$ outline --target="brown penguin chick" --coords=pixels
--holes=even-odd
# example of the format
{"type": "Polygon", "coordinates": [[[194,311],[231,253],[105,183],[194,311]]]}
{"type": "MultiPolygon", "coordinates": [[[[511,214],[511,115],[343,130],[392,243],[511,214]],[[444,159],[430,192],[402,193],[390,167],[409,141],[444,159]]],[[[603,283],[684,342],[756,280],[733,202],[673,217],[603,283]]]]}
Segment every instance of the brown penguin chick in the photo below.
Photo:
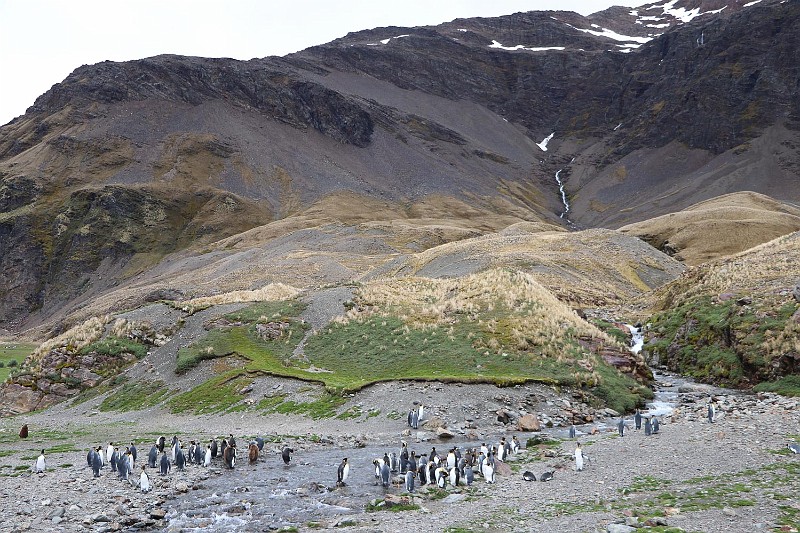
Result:
{"type": "Polygon", "coordinates": [[[253,443],[252,442],[249,446],[249,451],[248,456],[250,464],[254,464],[258,460],[259,450],[257,445],[253,443]]]}
{"type": "Polygon", "coordinates": [[[29,430],[28,429],[28,425],[24,424],[21,428],[19,432],[19,437],[24,439],[28,437],[29,430]]]}

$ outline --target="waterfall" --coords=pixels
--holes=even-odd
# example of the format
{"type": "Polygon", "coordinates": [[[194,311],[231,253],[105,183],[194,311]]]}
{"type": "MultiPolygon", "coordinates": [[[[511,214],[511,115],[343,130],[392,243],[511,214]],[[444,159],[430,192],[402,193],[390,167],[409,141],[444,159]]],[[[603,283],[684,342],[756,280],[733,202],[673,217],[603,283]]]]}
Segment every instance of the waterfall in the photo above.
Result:
{"type": "Polygon", "coordinates": [[[555,179],[559,187],[559,190],[562,202],[564,206],[564,211],[560,214],[560,218],[566,218],[566,216],[570,210],[570,205],[568,201],[566,193],[564,184],[560,178],[560,174],[563,170],[563,168],[557,171],[555,175],[555,179]]]}

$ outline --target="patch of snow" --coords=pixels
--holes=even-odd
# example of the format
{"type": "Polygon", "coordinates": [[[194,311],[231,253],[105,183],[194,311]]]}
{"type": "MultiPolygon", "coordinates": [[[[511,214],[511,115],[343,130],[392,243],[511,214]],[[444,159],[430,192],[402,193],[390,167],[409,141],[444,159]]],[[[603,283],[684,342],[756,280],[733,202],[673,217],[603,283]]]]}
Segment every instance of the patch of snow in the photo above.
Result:
{"type": "Polygon", "coordinates": [[[642,16],[637,19],[637,22],[642,21],[658,21],[663,20],[663,17],[653,16],[642,16]]]}
{"type": "Polygon", "coordinates": [[[671,16],[685,23],[689,22],[699,16],[707,14],[715,14],[721,12],[726,6],[720,9],[706,12],[701,12],[699,7],[689,10],[685,8],[676,8],[674,7],[678,0],[670,0],[664,4],[656,5],[646,8],[649,10],[658,9],[662,9],[663,14],[671,16]]]}
{"type": "Polygon", "coordinates": [[[592,35],[606,37],[616,41],[629,42],[637,42],[643,44],[652,40],[652,37],[643,37],[627,36],[619,34],[607,28],[602,28],[603,31],[598,31],[587,29],[583,29],[567,24],[570,27],[579,31],[591,34],[592,35]]]}
{"type": "Polygon", "coordinates": [[[469,31],[468,30],[464,28],[460,28],[456,31],[465,32],[469,31]]]}
{"type": "Polygon", "coordinates": [[[399,35],[393,38],[397,39],[401,38],[408,37],[411,35],[409,34],[402,34],[404,35],[399,35]]]}
{"type": "MultiPolygon", "coordinates": [[[[749,7],[756,4],[760,3],[763,0],[756,0],[752,1],[743,5],[743,7],[749,7]]],[[[781,3],[783,3],[782,1],[781,3]]]]}
{"type": "Polygon", "coordinates": [[[547,146],[550,141],[551,141],[555,134],[555,132],[553,132],[542,141],[540,143],[536,143],[537,146],[543,151],[547,151],[547,146]]]}
{"type": "Polygon", "coordinates": [[[392,38],[388,38],[380,41],[380,43],[384,44],[385,45],[389,43],[391,39],[392,38]]]}
{"type": "Polygon", "coordinates": [[[661,24],[649,24],[645,26],[649,28],[654,28],[658,29],[665,28],[669,27],[671,25],[668,23],[665,23],[661,24]]]}
{"type": "Polygon", "coordinates": [[[523,45],[518,45],[511,47],[502,45],[502,44],[495,40],[493,40],[491,45],[488,46],[491,48],[497,48],[510,51],[522,50],[533,51],[563,50],[565,50],[565,47],[560,47],[556,46],[552,47],[526,47],[523,45]]]}
{"type": "Polygon", "coordinates": [[[621,127],[623,123],[622,122],[618,124],[613,130],[614,131],[615,131],[621,127]]]}
{"type": "Polygon", "coordinates": [[[638,15],[638,11],[636,10],[631,10],[628,14],[634,17],[637,17],[638,15]]]}

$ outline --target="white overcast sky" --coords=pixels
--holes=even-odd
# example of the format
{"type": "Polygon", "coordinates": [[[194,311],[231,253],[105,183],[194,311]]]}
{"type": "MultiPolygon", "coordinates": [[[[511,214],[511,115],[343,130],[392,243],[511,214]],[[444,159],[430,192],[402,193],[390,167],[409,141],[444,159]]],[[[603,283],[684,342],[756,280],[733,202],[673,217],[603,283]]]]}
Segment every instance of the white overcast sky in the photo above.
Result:
{"type": "Polygon", "coordinates": [[[351,31],[392,25],[401,26],[433,25],[463,17],[494,16],[534,10],[570,10],[589,15],[613,5],[635,6],[645,4],[648,0],[405,0],[401,1],[363,0],[96,0],[0,0],[0,126],[25,112],[36,98],[79,66],[107,60],[121,61],[143,58],[165,53],[211,57],[229,57],[244,60],[272,55],[283,55],[330,41],[351,31]]]}

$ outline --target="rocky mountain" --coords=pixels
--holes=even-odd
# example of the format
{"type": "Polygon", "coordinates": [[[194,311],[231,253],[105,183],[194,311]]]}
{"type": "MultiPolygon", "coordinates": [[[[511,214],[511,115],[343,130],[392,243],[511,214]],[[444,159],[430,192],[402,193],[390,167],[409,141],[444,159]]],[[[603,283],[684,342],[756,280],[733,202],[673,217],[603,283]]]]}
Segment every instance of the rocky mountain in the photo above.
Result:
{"type": "Polygon", "coordinates": [[[36,100],[26,114],[0,128],[0,266],[5,274],[0,286],[0,329],[58,333],[89,315],[177,295],[189,297],[283,281],[302,288],[354,280],[392,266],[398,255],[411,255],[449,242],[489,235],[519,223],[543,232],[563,228],[617,227],[677,210],[721,194],[750,189],[787,203],[800,202],[796,181],[799,74],[796,65],[800,5],[795,1],[674,0],[633,9],[614,8],[586,17],[566,12],[528,12],[493,18],[458,20],[432,27],[367,29],[289,56],[241,61],[170,56],[83,66],[36,100]],[[556,172],[565,188],[560,195],[556,172]]]}

